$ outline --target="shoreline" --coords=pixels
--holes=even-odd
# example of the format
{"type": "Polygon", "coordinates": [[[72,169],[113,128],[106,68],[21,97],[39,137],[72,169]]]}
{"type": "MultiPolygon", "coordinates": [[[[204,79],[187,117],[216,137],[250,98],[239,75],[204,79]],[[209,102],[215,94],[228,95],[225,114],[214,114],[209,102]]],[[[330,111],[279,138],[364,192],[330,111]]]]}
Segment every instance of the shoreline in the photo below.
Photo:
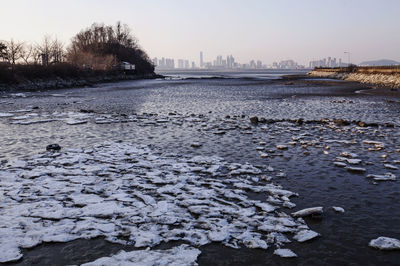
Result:
{"type": "Polygon", "coordinates": [[[364,84],[371,85],[381,88],[388,88],[393,91],[397,91],[397,89],[400,89],[400,75],[397,71],[397,69],[391,73],[386,71],[388,69],[376,69],[360,68],[350,72],[348,71],[344,71],[341,69],[326,69],[322,68],[320,69],[315,69],[308,73],[308,76],[312,77],[321,78],[329,78],[357,82],[364,84]]]}
{"type": "Polygon", "coordinates": [[[60,77],[49,79],[45,79],[27,80],[21,83],[17,84],[10,84],[0,83],[0,93],[19,92],[37,91],[51,89],[58,89],[79,87],[92,86],[97,84],[115,82],[121,81],[138,80],[150,79],[165,78],[165,76],[159,74],[153,73],[152,74],[136,75],[127,75],[123,74],[117,75],[109,75],[88,77],[76,78],[60,78],[60,77]]]}
{"type": "Polygon", "coordinates": [[[329,72],[329,75],[325,74],[325,72],[322,73],[318,71],[312,71],[306,75],[286,75],[282,76],[281,80],[287,82],[287,84],[292,85],[297,81],[324,82],[329,83],[329,81],[324,79],[330,79],[335,82],[340,81],[348,83],[353,83],[362,86],[364,86],[354,92],[357,94],[368,95],[384,96],[393,97],[400,97],[400,90],[398,87],[394,87],[387,84],[363,82],[362,80],[348,79],[346,78],[345,73],[336,73],[329,72]]]}

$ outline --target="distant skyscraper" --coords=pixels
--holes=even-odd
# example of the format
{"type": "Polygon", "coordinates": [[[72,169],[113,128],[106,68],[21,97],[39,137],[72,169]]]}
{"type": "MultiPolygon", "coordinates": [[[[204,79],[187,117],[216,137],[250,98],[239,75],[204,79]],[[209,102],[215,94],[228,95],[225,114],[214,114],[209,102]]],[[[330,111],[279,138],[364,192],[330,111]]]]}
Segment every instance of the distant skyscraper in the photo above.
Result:
{"type": "Polygon", "coordinates": [[[200,55],[200,67],[202,68],[204,65],[203,57],[203,53],[201,50],[200,55]]]}

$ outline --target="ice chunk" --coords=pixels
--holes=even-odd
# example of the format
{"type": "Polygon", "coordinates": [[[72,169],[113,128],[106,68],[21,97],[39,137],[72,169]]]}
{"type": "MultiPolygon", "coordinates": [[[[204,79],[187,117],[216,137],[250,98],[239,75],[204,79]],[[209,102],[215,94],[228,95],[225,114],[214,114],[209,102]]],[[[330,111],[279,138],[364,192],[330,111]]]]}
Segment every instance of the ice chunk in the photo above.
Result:
{"type": "Polygon", "coordinates": [[[367,175],[367,178],[372,178],[376,181],[395,181],[397,179],[395,175],[391,173],[387,173],[383,175],[375,175],[373,174],[367,175]]]}
{"type": "Polygon", "coordinates": [[[293,213],[292,214],[293,217],[303,217],[308,216],[314,214],[322,214],[323,212],[323,207],[311,207],[313,208],[309,208],[303,209],[293,213]]]}
{"type": "Polygon", "coordinates": [[[11,117],[14,115],[10,113],[0,113],[0,118],[6,118],[11,117]]]}
{"type": "Polygon", "coordinates": [[[357,154],[345,151],[345,152],[340,153],[341,158],[342,157],[349,158],[355,158],[359,156],[357,154]]]}
{"type": "Polygon", "coordinates": [[[256,206],[262,209],[263,211],[267,212],[271,212],[275,210],[277,208],[267,203],[258,202],[254,204],[256,205],[254,206],[256,206]]]}
{"type": "Polygon", "coordinates": [[[370,247],[382,250],[400,250],[400,240],[394,238],[384,237],[379,237],[376,239],[374,239],[369,242],[369,245],[370,247]]]}
{"type": "Polygon", "coordinates": [[[297,256],[294,252],[289,249],[276,249],[274,252],[274,254],[284,258],[290,258],[297,257],[297,256]]]}
{"type": "Polygon", "coordinates": [[[346,211],[341,207],[339,207],[333,206],[332,209],[337,212],[343,213],[346,211]]]}
{"type": "Polygon", "coordinates": [[[398,170],[398,167],[395,166],[390,164],[384,164],[385,168],[393,170],[398,170]]]}
{"type": "Polygon", "coordinates": [[[362,160],[360,159],[346,159],[346,161],[350,164],[354,164],[352,165],[356,164],[360,164],[362,160]]]}
{"type": "Polygon", "coordinates": [[[299,232],[298,232],[293,238],[299,242],[304,242],[312,239],[320,235],[316,232],[311,230],[303,230],[299,232]]]}
{"type": "Polygon", "coordinates": [[[83,120],[68,119],[64,122],[66,122],[66,124],[71,125],[78,125],[85,124],[89,121],[83,120]]]}
{"type": "Polygon", "coordinates": [[[346,163],[342,162],[334,162],[334,165],[338,167],[345,167],[348,165],[346,163]]]}
{"type": "Polygon", "coordinates": [[[369,140],[363,140],[362,143],[365,144],[379,146],[383,147],[386,145],[382,142],[369,140]]]}

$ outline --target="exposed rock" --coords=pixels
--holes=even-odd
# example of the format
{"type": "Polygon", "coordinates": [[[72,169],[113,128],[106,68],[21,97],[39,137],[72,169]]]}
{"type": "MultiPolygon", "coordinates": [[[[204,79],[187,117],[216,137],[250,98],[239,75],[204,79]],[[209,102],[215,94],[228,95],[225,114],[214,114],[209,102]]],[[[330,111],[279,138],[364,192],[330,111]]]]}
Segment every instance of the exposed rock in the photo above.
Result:
{"type": "Polygon", "coordinates": [[[288,146],[284,145],[277,145],[276,148],[280,150],[287,150],[288,148],[288,146]]]}
{"type": "Polygon", "coordinates": [[[257,125],[259,122],[259,120],[257,116],[253,116],[255,117],[251,117],[250,120],[251,123],[257,125]]]}
{"type": "Polygon", "coordinates": [[[202,146],[202,144],[198,142],[193,142],[192,144],[191,142],[191,147],[198,148],[202,146]]]}
{"type": "Polygon", "coordinates": [[[47,146],[46,149],[48,151],[59,151],[61,150],[61,146],[58,144],[51,144],[47,146]]]}
{"type": "Polygon", "coordinates": [[[351,167],[349,166],[345,168],[347,171],[357,173],[363,173],[367,170],[365,168],[357,167],[351,167]]]}

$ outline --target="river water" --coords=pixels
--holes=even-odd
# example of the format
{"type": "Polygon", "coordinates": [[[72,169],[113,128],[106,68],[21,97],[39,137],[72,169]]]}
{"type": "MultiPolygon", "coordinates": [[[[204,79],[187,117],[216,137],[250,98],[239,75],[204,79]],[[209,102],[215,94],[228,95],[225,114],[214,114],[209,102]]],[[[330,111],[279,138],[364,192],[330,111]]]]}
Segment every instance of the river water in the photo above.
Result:
{"type": "MultiPolygon", "coordinates": [[[[358,84],[332,80],[295,80],[290,83],[279,79],[282,74],[304,74],[300,72],[253,72],[249,73],[183,72],[179,73],[169,72],[167,79],[135,81],[104,84],[93,87],[7,94],[1,94],[0,102],[0,158],[3,162],[29,158],[44,150],[48,144],[57,143],[64,148],[89,148],[107,141],[150,145],[155,151],[183,156],[218,156],[229,162],[246,163],[262,167],[269,166],[278,170],[270,173],[263,169],[263,174],[271,175],[274,182],[300,195],[290,200],[297,205],[292,209],[282,209],[287,213],[314,206],[324,206],[324,214],[319,219],[305,218],[309,227],[322,236],[304,243],[292,242],[285,245],[297,254],[298,258],[286,259],[273,255],[273,247],[266,250],[245,248],[235,249],[216,243],[209,244],[199,247],[202,253],[198,258],[199,265],[244,265],[397,265],[400,260],[400,253],[376,250],[368,247],[369,241],[380,236],[400,238],[400,225],[399,181],[375,182],[366,175],[392,173],[399,177],[400,170],[386,168],[385,164],[398,165],[400,158],[400,99],[358,92],[369,88],[358,84]],[[353,173],[333,164],[342,152],[356,153],[361,162],[357,167],[366,168],[364,173],[353,173]],[[380,124],[373,127],[360,127],[354,123],[346,126],[314,123],[322,119],[340,119],[380,124]],[[267,124],[251,124],[249,118],[255,116],[273,120],[267,124]],[[384,142],[384,149],[375,149],[366,140],[384,142]],[[345,208],[344,214],[332,210],[332,205],[345,208]],[[295,120],[300,118],[310,123],[296,123],[281,120],[295,120]],[[288,146],[284,150],[276,149],[279,144],[288,146]],[[192,148],[192,143],[201,143],[200,147],[192,148]],[[263,151],[270,156],[259,156],[263,151]]],[[[131,246],[110,243],[101,238],[89,240],[76,240],[64,243],[46,243],[21,251],[24,255],[17,265],[61,265],[85,263],[123,250],[134,250],[131,246]]],[[[248,197],[264,201],[265,195],[249,192],[248,197]]],[[[167,248],[176,244],[171,242],[158,245],[153,248],[167,248]]]]}

